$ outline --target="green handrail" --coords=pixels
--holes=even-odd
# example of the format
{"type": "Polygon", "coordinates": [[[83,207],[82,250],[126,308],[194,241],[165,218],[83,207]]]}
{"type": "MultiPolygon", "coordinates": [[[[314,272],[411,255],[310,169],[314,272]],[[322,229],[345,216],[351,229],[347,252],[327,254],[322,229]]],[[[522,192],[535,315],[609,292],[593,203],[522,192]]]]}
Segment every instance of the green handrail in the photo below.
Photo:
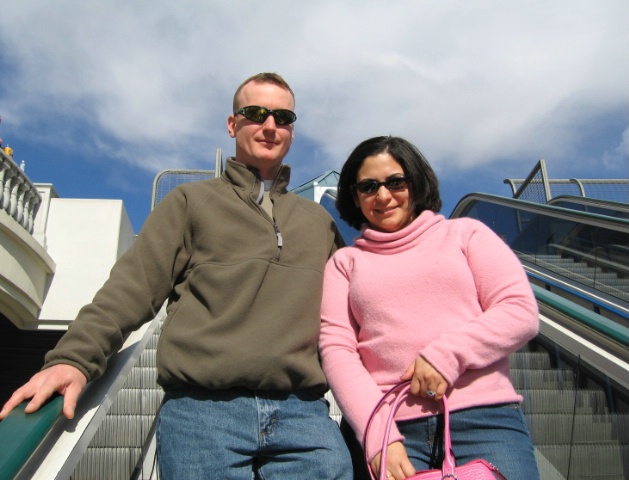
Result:
{"type": "Polygon", "coordinates": [[[609,338],[614,340],[622,345],[626,348],[629,348],[629,328],[619,324],[588,309],[534,284],[530,284],[538,302],[543,303],[591,328],[609,338]]]}
{"type": "Polygon", "coordinates": [[[27,402],[22,403],[11,412],[0,424],[0,480],[12,480],[42,441],[62,412],[63,402],[63,396],[56,396],[34,413],[28,414],[24,412],[27,402]]]}

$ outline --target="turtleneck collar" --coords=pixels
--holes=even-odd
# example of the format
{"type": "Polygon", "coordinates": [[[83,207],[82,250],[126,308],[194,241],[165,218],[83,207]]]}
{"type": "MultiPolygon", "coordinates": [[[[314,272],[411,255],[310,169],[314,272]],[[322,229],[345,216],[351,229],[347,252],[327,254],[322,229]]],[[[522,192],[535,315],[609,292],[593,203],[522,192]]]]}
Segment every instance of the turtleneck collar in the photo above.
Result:
{"type": "Polygon", "coordinates": [[[407,226],[395,232],[384,232],[376,230],[366,225],[362,226],[361,236],[356,239],[355,245],[363,250],[376,252],[384,254],[391,254],[406,250],[413,247],[421,242],[425,232],[435,225],[445,220],[443,216],[429,210],[423,212],[407,226]]]}

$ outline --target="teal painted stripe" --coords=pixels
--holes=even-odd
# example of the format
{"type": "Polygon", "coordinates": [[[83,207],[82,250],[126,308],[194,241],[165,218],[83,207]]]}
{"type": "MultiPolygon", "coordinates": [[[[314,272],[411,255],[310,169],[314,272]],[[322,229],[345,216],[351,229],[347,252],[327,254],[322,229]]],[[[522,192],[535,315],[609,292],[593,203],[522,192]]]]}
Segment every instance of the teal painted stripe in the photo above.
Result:
{"type": "Polygon", "coordinates": [[[531,284],[533,291],[538,302],[544,303],[557,310],[575,319],[625,346],[629,347],[629,328],[623,326],[611,320],[559,296],[535,284],[531,284]]]}

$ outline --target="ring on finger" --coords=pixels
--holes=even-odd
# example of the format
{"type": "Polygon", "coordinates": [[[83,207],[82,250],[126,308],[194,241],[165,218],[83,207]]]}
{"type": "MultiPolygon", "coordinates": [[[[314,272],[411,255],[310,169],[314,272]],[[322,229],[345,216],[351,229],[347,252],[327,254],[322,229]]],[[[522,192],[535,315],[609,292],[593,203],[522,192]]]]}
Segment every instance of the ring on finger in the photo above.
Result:
{"type": "Polygon", "coordinates": [[[428,397],[432,398],[433,397],[436,395],[436,392],[431,390],[428,390],[426,393],[428,397]]]}

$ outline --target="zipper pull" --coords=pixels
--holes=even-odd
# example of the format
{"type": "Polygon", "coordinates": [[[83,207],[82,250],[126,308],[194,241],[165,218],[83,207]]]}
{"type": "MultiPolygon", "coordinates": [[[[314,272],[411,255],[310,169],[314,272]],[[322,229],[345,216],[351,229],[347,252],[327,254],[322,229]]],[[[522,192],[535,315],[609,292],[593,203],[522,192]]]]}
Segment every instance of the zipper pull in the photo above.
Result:
{"type": "Polygon", "coordinates": [[[277,241],[277,250],[276,259],[279,260],[281,255],[281,252],[283,244],[283,240],[282,235],[280,231],[276,224],[275,223],[273,224],[276,235],[277,241]]]}
{"type": "Polygon", "coordinates": [[[283,244],[283,240],[282,235],[277,226],[277,225],[274,224],[274,227],[277,239],[277,244],[278,248],[282,248],[283,244]]]}

